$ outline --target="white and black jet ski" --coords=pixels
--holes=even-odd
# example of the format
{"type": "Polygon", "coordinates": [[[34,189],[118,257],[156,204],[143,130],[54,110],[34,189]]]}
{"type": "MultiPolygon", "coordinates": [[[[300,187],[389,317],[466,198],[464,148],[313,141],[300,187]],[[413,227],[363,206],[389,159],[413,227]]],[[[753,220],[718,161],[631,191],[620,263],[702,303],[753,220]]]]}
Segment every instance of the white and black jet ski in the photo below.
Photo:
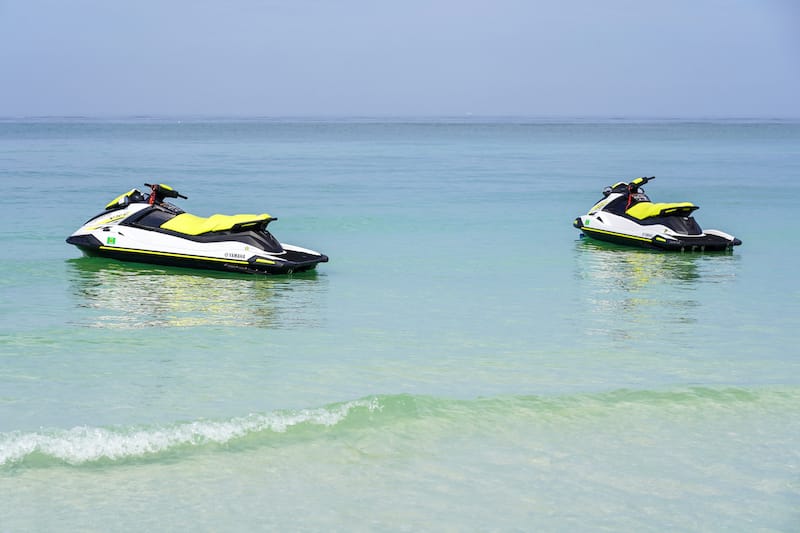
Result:
{"type": "Polygon", "coordinates": [[[281,274],[311,270],[319,263],[328,262],[328,257],[318,252],[279,242],[266,228],[269,223],[277,219],[267,214],[213,215],[207,218],[192,215],[165,201],[165,198],[187,198],[169,186],[162,184],[144,184],[152,189],[148,194],[134,189],[112,200],[101,213],[93,217],[65,240],[76,246],[88,255],[96,255],[119,260],[174,266],[258,274],[281,274]]]}
{"type": "Polygon", "coordinates": [[[669,203],[652,203],[641,187],[656,177],[639,177],[628,183],[620,182],[603,190],[604,197],[591,208],[587,214],[576,218],[572,224],[588,237],[603,241],[642,247],[681,251],[724,251],[741,244],[741,240],[719,230],[702,230],[691,214],[700,207],[689,202],[669,203]]]}

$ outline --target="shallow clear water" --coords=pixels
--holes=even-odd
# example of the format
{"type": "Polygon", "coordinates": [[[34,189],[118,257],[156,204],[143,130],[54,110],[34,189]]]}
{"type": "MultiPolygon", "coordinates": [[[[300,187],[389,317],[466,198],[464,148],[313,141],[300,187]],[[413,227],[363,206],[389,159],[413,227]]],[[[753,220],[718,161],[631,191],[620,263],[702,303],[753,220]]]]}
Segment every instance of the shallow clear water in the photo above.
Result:
{"type": "Polygon", "coordinates": [[[800,527],[800,397],[798,244],[792,225],[800,195],[800,125],[793,123],[543,123],[532,121],[142,121],[0,121],[0,178],[5,188],[0,232],[0,530],[200,529],[205,530],[676,530],[793,531],[800,527]],[[320,250],[332,258],[314,274],[259,278],[119,263],[83,257],[63,239],[116,195],[153,180],[168,183],[190,197],[179,205],[196,214],[268,212],[280,219],[270,226],[280,240],[320,250]],[[654,201],[694,201],[700,226],[728,231],[745,242],[730,254],[667,254],[594,244],[580,239],[570,222],[597,201],[604,186],[640,175],[659,176],[647,189],[654,201]]]}

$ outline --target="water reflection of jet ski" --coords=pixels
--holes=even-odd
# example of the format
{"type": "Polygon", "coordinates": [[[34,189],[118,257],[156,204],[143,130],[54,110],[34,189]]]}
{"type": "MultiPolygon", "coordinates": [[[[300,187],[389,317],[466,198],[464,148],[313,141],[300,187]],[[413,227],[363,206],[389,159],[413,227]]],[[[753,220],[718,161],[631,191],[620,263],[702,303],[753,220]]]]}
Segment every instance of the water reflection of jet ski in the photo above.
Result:
{"type": "Polygon", "coordinates": [[[291,276],[248,276],[212,270],[196,270],[161,266],[157,268],[143,268],[139,265],[102,258],[89,259],[81,257],[66,261],[68,282],[78,306],[71,322],[92,327],[114,329],[129,329],[195,326],[256,327],[286,329],[319,327],[324,302],[322,298],[326,287],[326,279],[317,275],[315,270],[291,276]],[[242,314],[242,302],[247,302],[247,312],[242,314]]]}
{"type": "Polygon", "coordinates": [[[93,217],[67,238],[67,242],[76,246],[88,255],[96,255],[126,261],[257,274],[280,274],[312,270],[319,263],[328,261],[328,257],[318,252],[279,242],[266,228],[269,223],[277,219],[267,214],[253,215],[215,215],[205,218],[186,213],[177,207],[164,201],[165,198],[187,198],[168,186],[161,184],[144,184],[152,189],[148,195],[134,189],[114,199],[106,206],[105,211],[93,217]]]}
{"type": "Polygon", "coordinates": [[[653,203],[640,187],[656,177],[639,177],[628,183],[620,182],[603,190],[604,197],[591,208],[587,214],[575,219],[573,225],[585,235],[598,240],[642,247],[682,251],[724,251],[741,244],[741,240],[719,230],[702,230],[691,214],[699,207],[689,202],[669,203],[653,203]]]}

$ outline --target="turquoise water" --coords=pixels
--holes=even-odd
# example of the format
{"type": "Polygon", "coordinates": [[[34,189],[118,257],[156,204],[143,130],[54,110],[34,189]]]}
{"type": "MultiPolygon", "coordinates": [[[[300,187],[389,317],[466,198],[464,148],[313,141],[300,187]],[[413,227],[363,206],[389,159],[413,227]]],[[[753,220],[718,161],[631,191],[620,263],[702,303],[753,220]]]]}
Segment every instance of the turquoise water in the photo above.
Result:
{"type": "Polygon", "coordinates": [[[548,122],[516,120],[118,120],[0,120],[0,177],[4,186],[0,226],[0,531],[214,530],[511,531],[797,531],[800,526],[800,292],[796,280],[799,238],[792,228],[800,200],[800,124],[788,122],[548,122]],[[168,183],[190,197],[179,204],[194,214],[268,212],[280,219],[269,227],[280,240],[319,250],[332,258],[315,272],[285,277],[253,277],[153,267],[83,257],[63,239],[115,196],[152,180],[168,183]],[[728,254],[668,254],[598,245],[580,239],[571,222],[597,200],[604,185],[642,175],[658,176],[646,189],[653,201],[693,201],[700,226],[733,233],[745,243],[728,254]]]}

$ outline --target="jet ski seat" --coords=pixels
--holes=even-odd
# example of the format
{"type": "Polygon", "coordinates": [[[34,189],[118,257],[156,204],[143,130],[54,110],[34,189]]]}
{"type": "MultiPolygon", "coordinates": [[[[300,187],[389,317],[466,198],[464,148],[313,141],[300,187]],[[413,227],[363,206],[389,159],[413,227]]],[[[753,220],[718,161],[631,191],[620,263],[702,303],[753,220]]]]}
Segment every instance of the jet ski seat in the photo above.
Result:
{"type": "Polygon", "coordinates": [[[627,209],[626,213],[634,218],[641,220],[654,217],[671,215],[688,216],[699,207],[689,202],[667,203],[639,202],[627,209]]]}
{"type": "Polygon", "coordinates": [[[228,215],[215,214],[209,217],[201,217],[186,213],[182,213],[162,224],[160,228],[184,234],[194,236],[212,232],[228,231],[235,232],[253,230],[265,225],[275,219],[269,214],[254,215],[250,214],[228,215]]]}

